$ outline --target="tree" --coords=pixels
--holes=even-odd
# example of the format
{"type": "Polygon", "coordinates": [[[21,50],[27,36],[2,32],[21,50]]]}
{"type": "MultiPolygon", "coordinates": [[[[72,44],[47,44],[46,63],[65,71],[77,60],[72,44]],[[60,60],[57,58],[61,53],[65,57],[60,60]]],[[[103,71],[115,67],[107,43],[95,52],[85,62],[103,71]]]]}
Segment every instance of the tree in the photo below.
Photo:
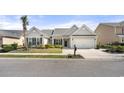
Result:
{"type": "Polygon", "coordinates": [[[21,18],[23,30],[24,42],[24,46],[27,51],[28,47],[28,46],[26,38],[27,25],[29,25],[28,19],[26,15],[22,16],[21,18]]]}

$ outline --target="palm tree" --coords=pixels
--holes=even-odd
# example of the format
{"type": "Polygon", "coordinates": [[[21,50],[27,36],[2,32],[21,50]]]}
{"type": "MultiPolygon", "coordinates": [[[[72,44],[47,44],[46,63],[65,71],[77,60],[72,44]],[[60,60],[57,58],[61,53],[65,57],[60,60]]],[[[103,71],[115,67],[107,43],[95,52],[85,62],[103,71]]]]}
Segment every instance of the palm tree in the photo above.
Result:
{"type": "Polygon", "coordinates": [[[23,29],[24,41],[24,46],[27,51],[28,47],[26,37],[27,25],[29,25],[28,19],[26,15],[22,16],[21,18],[23,29]]]}

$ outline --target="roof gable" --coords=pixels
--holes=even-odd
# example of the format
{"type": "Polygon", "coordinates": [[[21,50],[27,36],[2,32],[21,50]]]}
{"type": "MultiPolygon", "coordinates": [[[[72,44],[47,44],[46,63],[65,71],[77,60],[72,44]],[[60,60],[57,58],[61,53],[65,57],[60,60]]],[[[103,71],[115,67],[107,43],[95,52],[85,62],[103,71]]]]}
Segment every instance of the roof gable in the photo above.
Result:
{"type": "Polygon", "coordinates": [[[90,28],[85,25],[83,25],[83,26],[73,33],[72,35],[95,35],[95,34],[90,28]]]}
{"type": "Polygon", "coordinates": [[[38,29],[39,28],[33,27],[27,32],[27,36],[30,35],[39,35],[40,36],[46,34],[42,32],[38,29]]]}
{"type": "Polygon", "coordinates": [[[78,27],[75,25],[74,25],[64,34],[67,35],[72,35],[77,29],[78,31],[78,27]]]}

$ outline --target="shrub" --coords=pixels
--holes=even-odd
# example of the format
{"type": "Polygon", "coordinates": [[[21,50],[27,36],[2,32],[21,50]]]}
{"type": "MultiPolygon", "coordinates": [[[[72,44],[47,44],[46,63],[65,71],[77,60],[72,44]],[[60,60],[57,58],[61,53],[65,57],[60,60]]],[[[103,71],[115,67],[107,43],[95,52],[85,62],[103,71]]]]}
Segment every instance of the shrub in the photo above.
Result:
{"type": "Polygon", "coordinates": [[[45,45],[40,45],[39,48],[44,49],[45,49],[45,45]]]}
{"type": "Polygon", "coordinates": [[[68,53],[67,58],[85,58],[80,55],[79,54],[74,56],[73,54],[69,54],[68,53]]]}
{"type": "Polygon", "coordinates": [[[4,45],[3,47],[3,51],[6,52],[8,52],[13,50],[15,49],[11,46],[13,45],[4,45]]]}
{"type": "Polygon", "coordinates": [[[54,48],[54,45],[48,44],[47,45],[46,43],[45,48],[54,48]]]}
{"type": "Polygon", "coordinates": [[[11,45],[15,51],[17,48],[18,44],[14,43],[15,44],[11,44],[11,45]]]}
{"type": "Polygon", "coordinates": [[[2,47],[4,52],[8,52],[14,50],[16,50],[18,45],[14,43],[14,44],[3,45],[2,47]]]}
{"type": "Polygon", "coordinates": [[[55,46],[54,45],[50,45],[49,48],[55,48],[55,46]]]}
{"type": "Polygon", "coordinates": [[[51,45],[47,44],[46,43],[45,48],[50,48],[50,46],[51,45]]]}
{"type": "Polygon", "coordinates": [[[68,58],[72,58],[73,55],[72,54],[68,54],[67,58],[68,56],[68,58]]]}
{"type": "Polygon", "coordinates": [[[98,45],[97,44],[96,49],[99,49],[100,47],[100,45],[98,45]]]}
{"type": "Polygon", "coordinates": [[[120,53],[124,52],[124,46],[117,45],[113,45],[113,46],[107,48],[106,52],[119,53],[120,53]]]}
{"type": "Polygon", "coordinates": [[[114,46],[115,52],[120,52],[118,53],[124,52],[124,47],[119,45],[120,46],[115,46],[115,48],[114,46]]]}
{"type": "Polygon", "coordinates": [[[61,45],[55,45],[55,48],[63,48],[63,46],[61,45]]]}

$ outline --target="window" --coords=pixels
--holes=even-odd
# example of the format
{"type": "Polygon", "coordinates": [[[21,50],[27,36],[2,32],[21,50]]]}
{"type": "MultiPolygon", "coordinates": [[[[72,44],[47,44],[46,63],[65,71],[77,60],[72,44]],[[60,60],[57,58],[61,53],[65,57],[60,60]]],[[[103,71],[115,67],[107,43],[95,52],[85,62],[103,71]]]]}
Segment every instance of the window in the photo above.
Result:
{"type": "Polygon", "coordinates": [[[54,45],[62,45],[62,39],[54,39],[54,45]]]}
{"type": "Polygon", "coordinates": [[[41,44],[40,43],[40,38],[37,38],[37,45],[41,44]]]}
{"type": "Polygon", "coordinates": [[[122,43],[124,43],[124,38],[122,36],[122,43]]]}
{"type": "Polygon", "coordinates": [[[42,38],[40,38],[40,44],[42,44],[42,38]]]}
{"type": "Polygon", "coordinates": [[[32,45],[36,45],[36,38],[32,38],[32,45]]]}
{"type": "Polygon", "coordinates": [[[28,38],[28,46],[31,47],[32,43],[31,44],[32,40],[31,38],[28,38]]]}
{"type": "Polygon", "coordinates": [[[27,41],[26,42],[28,43],[28,38],[26,38],[27,41]]]}
{"type": "Polygon", "coordinates": [[[124,34],[124,27],[122,27],[122,34],[124,34]]]}

